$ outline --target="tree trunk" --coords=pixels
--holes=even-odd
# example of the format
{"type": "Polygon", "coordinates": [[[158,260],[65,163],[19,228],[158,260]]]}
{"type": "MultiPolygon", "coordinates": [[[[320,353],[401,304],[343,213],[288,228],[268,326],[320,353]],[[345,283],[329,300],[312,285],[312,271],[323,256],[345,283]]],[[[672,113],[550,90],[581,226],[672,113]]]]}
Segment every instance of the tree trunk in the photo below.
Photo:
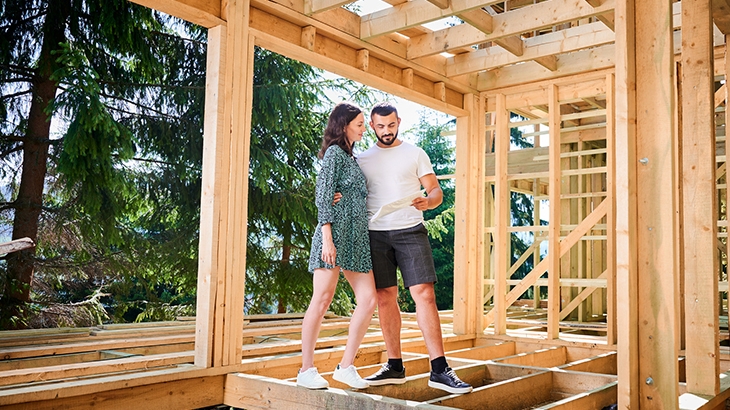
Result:
{"type": "MultiPolygon", "coordinates": [[[[32,100],[28,120],[28,127],[23,143],[23,165],[18,195],[14,203],[13,239],[28,237],[37,243],[39,219],[42,207],[44,183],[47,171],[47,165],[51,120],[47,110],[57,91],[57,85],[50,77],[59,66],[52,51],[59,48],[58,44],[65,41],[64,30],[70,10],[69,0],[50,0],[44,26],[44,33],[36,76],[34,77],[32,100]]],[[[34,266],[35,247],[9,254],[7,258],[7,273],[3,298],[2,322],[9,327],[23,327],[23,305],[30,301],[30,291],[34,266]]]]}

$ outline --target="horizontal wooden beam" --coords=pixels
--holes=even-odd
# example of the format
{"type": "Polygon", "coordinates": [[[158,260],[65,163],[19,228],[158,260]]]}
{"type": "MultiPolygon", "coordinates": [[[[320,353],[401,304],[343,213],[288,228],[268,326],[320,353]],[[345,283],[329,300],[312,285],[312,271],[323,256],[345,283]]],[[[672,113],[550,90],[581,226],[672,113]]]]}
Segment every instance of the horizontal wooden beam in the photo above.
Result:
{"type": "Polygon", "coordinates": [[[458,75],[483,71],[540,58],[546,56],[555,56],[560,54],[573,52],[588,48],[601,46],[615,42],[615,36],[614,32],[604,27],[603,23],[592,23],[564,30],[525,39],[522,55],[516,55],[498,47],[489,47],[469,53],[464,53],[448,58],[446,62],[446,75],[450,77],[458,75]]]}
{"type": "Polygon", "coordinates": [[[573,53],[557,56],[557,70],[550,71],[534,63],[507,66],[493,70],[479,73],[477,86],[480,91],[487,91],[493,89],[518,85],[539,80],[544,80],[591,71],[595,71],[614,67],[615,47],[614,43],[599,47],[577,51],[573,53]]]}
{"type": "Polygon", "coordinates": [[[428,0],[413,0],[376,12],[362,16],[360,35],[361,39],[367,39],[390,33],[399,31],[460,13],[497,3],[501,1],[465,0],[451,0],[451,7],[443,8],[436,7],[428,0]]]}
{"type": "Polygon", "coordinates": [[[592,7],[588,3],[582,2],[576,5],[574,1],[564,0],[551,0],[493,16],[493,24],[494,30],[491,34],[487,34],[468,24],[463,24],[411,38],[407,54],[409,59],[435,54],[516,35],[541,28],[548,27],[609,12],[614,8],[615,0],[608,0],[598,7],[592,7]]]}
{"type": "MultiPolygon", "coordinates": [[[[378,61],[370,54],[368,60],[368,72],[361,70],[357,65],[357,56],[358,50],[346,50],[341,45],[338,52],[339,59],[329,58],[323,58],[322,53],[326,54],[329,49],[326,38],[318,36],[315,45],[315,51],[311,51],[283,39],[274,34],[265,33],[266,27],[259,25],[252,25],[251,30],[257,45],[289,57],[348,78],[357,78],[359,82],[378,89],[384,90],[409,100],[455,116],[466,115],[461,105],[464,97],[450,89],[445,89],[446,96],[445,101],[434,95],[434,83],[429,82],[424,88],[416,88],[414,79],[414,88],[408,88],[392,80],[400,80],[401,74],[401,69],[384,64],[378,65],[378,61]],[[350,61],[346,62],[342,61],[346,56],[350,61]],[[347,51],[352,52],[349,57],[347,51]]],[[[336,47],[334,42],[331,47],[336,47]]]]}
{"type": "Polygon", "coordinates": [[[4,243],[0,243],[0,255],[14,252],[22,250],[31,248],[35,246],[35,244],[31,238],[24,238],[13,240],[9,242],[4,243]]]}
{"type": "Polygon", "coordinates": [[[311,15],[317,13],[319,13],[340,7],[347,4],[352,3],[352,0],[304,0],[304,14],[311,15]]]}
{"type": "Polygon", "coordinates": [[[131,2],[145,6],[202,26],[208,28],[227,24],[221,13],[221,2],[217,1],[201,0],[130,0],[131,2]]]}

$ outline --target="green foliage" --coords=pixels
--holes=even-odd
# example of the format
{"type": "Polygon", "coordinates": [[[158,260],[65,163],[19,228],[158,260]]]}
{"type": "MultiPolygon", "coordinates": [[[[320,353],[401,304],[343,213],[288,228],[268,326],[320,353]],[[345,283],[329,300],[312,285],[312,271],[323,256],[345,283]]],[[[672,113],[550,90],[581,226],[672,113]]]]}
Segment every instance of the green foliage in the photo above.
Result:
{"type": "MultiPolygon", "coordinates": [[[[0,155],[3,159],[0,176],[10,181],[10,190],[1,192],[7,205],[17,193],[20,158],[24,147],[22,137],[28,126],[28,108],[33,97],[32,80],[39,75],[39,51],[46,33],[43,25],[60,9],[70,17],[64,20],[64,38],[52,47],[51,55],[59,68],[49,77],[58,85],[58,93],[47,111],[53,130],[45,190],[38,234],[32,309],[41,317],[60,305],[73,306],[91,298],[100,302],[114,320],[132,320],[148,306],[177,306],[186,309],[194,308],[196,276],[205,67],[205,30],[122,0],[51,0],[43,1],[0,1],[0,52],[0,155]],[[94,297],[96,290],[104,289],[104,295],[94,297]]],[[[1,206],[0,223],[12,219],[12,205],[1,206]]],[[[160,316],[152,312],[140,317],[160,316]]]]}

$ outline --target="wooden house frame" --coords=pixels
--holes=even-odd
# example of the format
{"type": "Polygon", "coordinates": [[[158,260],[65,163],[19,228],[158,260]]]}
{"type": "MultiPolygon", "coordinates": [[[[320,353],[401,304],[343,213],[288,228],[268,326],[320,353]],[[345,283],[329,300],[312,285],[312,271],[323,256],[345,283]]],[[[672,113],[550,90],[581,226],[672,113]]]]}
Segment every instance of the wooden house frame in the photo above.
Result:
{"type": "MultiPolygon", "coordinates": [[[[730,0],[587,0],[385,0],[393,6],[361,17],[343,8],[350,0],[131,0],[209,28],[197,312],[195,324],[166,324],[182,332],[139,337],[147,328],[135,327],[135,340],[125,338],[129,328],[106,328],[107,339],[56,334],[54,346],[38,344],[48,333],[28,332],[0,337],[0,404],[12,408],[193,408],[223,404],[243,408],[390,408],[599,409],[616,402],[619,409],[722,409],[730,395],[730,353],[722,344],[727,322],[728,207],[730,203],[725,147],[729,87],[725,82],[730,56],[726,50],[730,28],[730,0]],[[428,360],[416,325],[404,314],[404,357],[409,373],[408,383],[353,392],[335,383],[326,391],[307,391],[291,382],[300,363],[296,338],[284,336],[301,330],[296,314],[270,328],[243,314],[248,171],[254,46],[259,46],[457,117],[454,310],[443,314],[444,341],[449,361],[462,378],[477,387],[468,395],[449,395],[426,387],[428,360]],[[512,226],[509,210],[512,193],[526,193],[535,203],[535,225],[512,226]],[[520,233],[532,238],[532,246],[512,265],[509,236],[520,233]],[[435,32],[421,24],[454,15],[465,23],[435,32]],[[518,150],[508,139],[514,127],[534,146],[518,150]],[[533,260],[533,270],[521,280],[510,277],[525,260],[533,260]],[[104,362],[101,357],[122,349],[135,349],[132,357],[104,362]],[[260,335],[279,335],[279,344],[255,343],[260,335]],[[71,353],[95,357],[66,362],[61,356],[71,353]],[[527,289],[534,289],[532,301],[519,300],[527,289]],[[549,215],[540,215],[541,203],[549,203],[549,215]],[[547,289],[547,301],[540,300],[540,288],[547,289]]],[[[375,318],[356,361],[364,375],[386,357],[375,318]]],[[[321,334],[314,360],[321,369],[333,368],[342,354],[343,337],[321,334]]],[[[342,329],[347,318],[329,318],[322,330],[342,329]]]]}

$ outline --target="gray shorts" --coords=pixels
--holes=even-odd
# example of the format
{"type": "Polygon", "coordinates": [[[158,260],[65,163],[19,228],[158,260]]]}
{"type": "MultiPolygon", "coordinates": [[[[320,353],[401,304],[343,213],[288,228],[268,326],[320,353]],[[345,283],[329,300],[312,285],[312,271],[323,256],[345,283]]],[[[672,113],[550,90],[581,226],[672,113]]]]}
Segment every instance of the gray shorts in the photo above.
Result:
{"type": "Polygon", "coordinates": [[[388,231],[369,231],[372,262],[376,288],[380,289],[397,286],[396,268],[400,268],[405,288],[419,284],[436,282],[436,276],[434,262],[426,228],[420,223],[413,227],[404,229],[388,231]]]}

